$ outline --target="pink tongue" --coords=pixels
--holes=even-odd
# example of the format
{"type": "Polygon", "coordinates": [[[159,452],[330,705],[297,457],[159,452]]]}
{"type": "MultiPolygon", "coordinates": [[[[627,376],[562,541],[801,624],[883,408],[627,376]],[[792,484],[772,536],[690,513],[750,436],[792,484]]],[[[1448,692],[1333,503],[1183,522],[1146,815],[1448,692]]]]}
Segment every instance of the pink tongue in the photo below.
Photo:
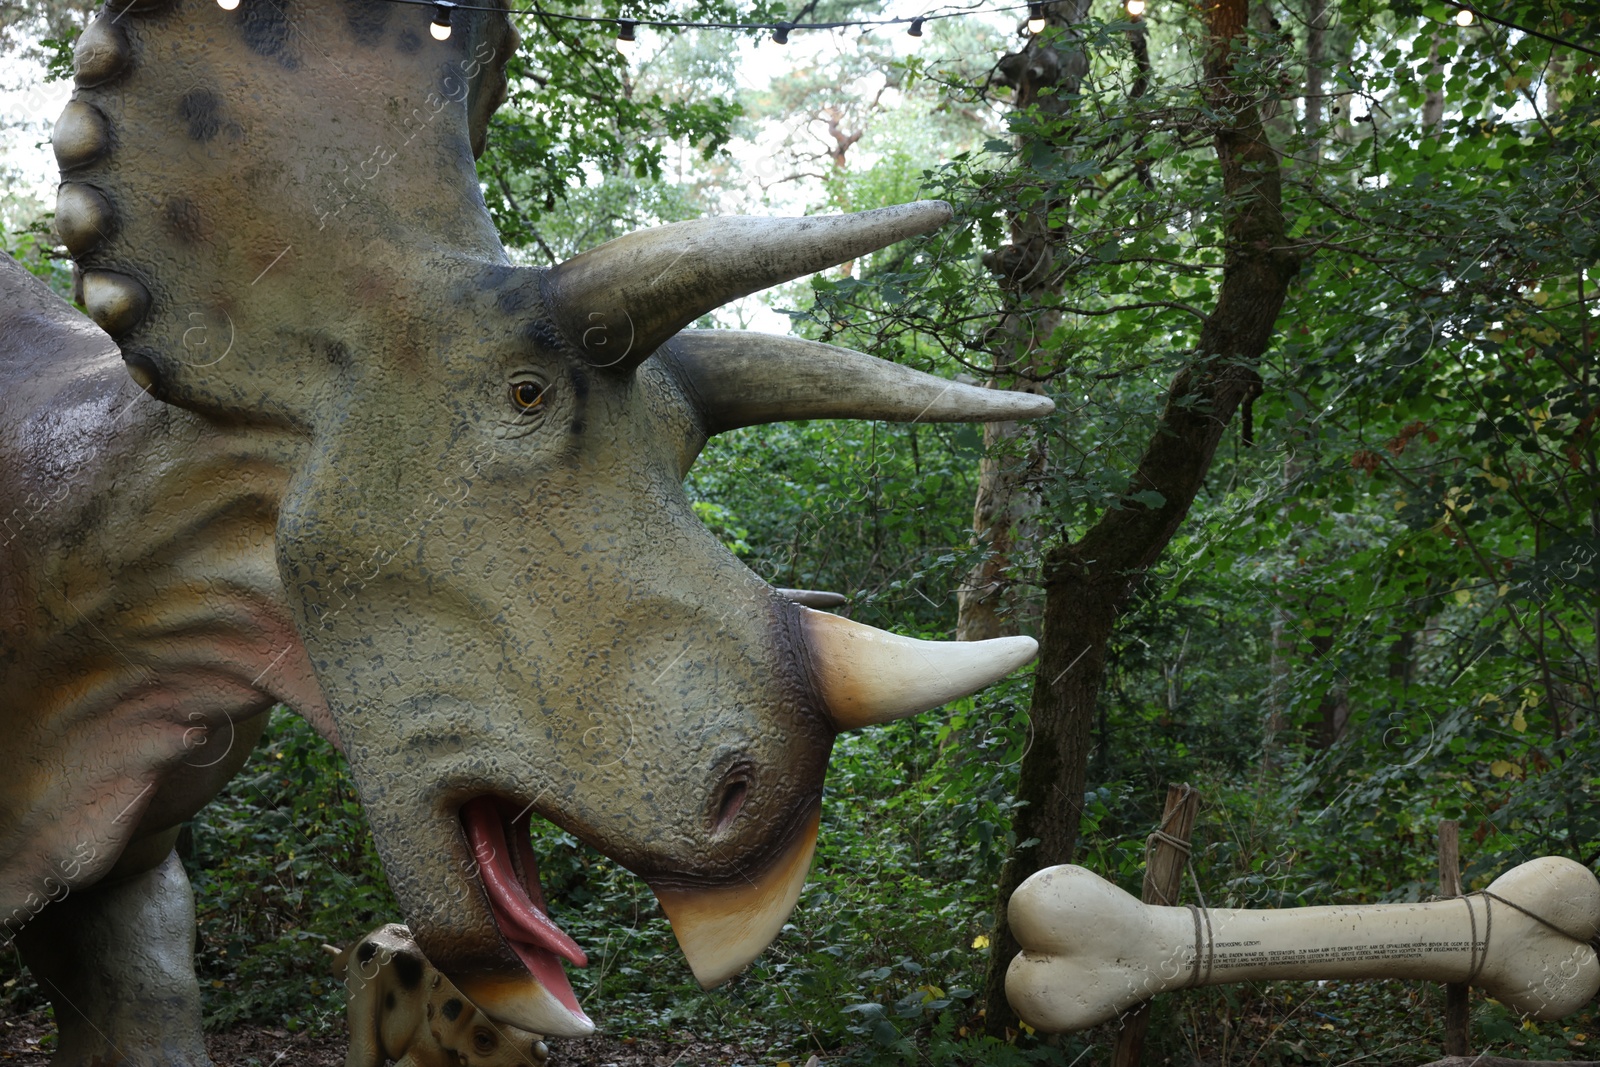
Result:
{"type": "MultiPolygon", "coordinates": [[[[460,814],[497,922],[503,934],[537,978],[558,996],[568,985],[557,961],[537,956],[539,951],[561,957],[582,968],[587,965],[586,954],[571,937],[557,927],[544,912],[542,901],[536,904],[513,869],[504,831],[504,823],[497,803],[492,797],[477,797],[462,806],[460,814]]],[[[525,845],[519,850],[530,879],[537,885],[537,873],[531,849],[525,845]]]]}

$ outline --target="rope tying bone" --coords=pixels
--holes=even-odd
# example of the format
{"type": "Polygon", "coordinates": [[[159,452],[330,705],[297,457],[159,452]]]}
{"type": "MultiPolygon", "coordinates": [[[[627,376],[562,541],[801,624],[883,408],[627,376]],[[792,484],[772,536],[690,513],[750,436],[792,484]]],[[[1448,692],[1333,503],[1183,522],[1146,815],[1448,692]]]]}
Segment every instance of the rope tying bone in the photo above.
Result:
{"type": "Polygon", "coordinates": [[[1564,938],[1584,942],[1595,954],[1600,963],[1600,933],[1587,939],[1580,938],[1538,913],[1490,890],[1485,889],[1456,897],[1467,905],[1471,934],[1469,947],[1470,971],[1464,982],[1470,986],[1477,981],[1489,956],[1493,924],[1492,903],[1499,903],[1523,915],[1564,938]],[[1482,898],[1484,903],[1484,929],[1480,952],[1475,911],[1472,905],[1473,898],[1482,898]]]}
{"type": "MultiPolygon", "coordinates": [[[[1155,867],[1156,847],[1164,843],[1174,851],[1193,877],[1192,850],[1189,839],[1167,832],[1176,820],[1187,834],[1190,819],[1185,819],[1185,804],[1192,808],[1197,799],[1196,790],[1185,784],[1180,786],[1169,787],[1168,805],[1163,814],[1160,824],[1147,836],[1144,856],[1145,876],[1145,893],[1155,898],[1152,902],[1164,905],[1175,905],[1179,901],[1170,898],[1161,878],[1152,876],[1155,867]]],[[[1180,886],[1176,886],[1171,890],[1175,894],[1180,886]]]]}
{"type": "Polygon", "coordinates": [[[1151,833],[1147,839],[1147,846],[1146,859],[1148,863],[1149,849],[1157,842],[1164,843],[1177,850],[1186,857],[1190,855],[1192,850],[1189,842],[1169,834],[1162,829],[1158,828],[1151,833]]]}
{"type": "Polygon", "coordinates": [[[1206,985],[1211,981],[1215,958],[1214,934],[1209,909],[1190,904],[1186,904],[1193,918],[1195,935],[1194,959],[1188,988],[1206,985]],[[1202,955],[1205,961],[1204,970],[1202,974],[1202,955]],[[1202,937],[1202,921],[1204,925],[1204,934],[1202,937]]]}
{"type": "MultiPolygon", "coordinates": [[[[1564,937],[1584,941],[1596,954],[1597,962],[1600,962],[1600,932],[1587,939],[1579,938],[1547,919],[1516,903],[1485,889],[1471,895],[1481,895],[1487,900],[1496,901],[1522,914],[1564,937]]],[[[1488,930],[1486,922],[1485,942],[1487,951],[1488,930]]]]}
{"type": "Polygon", "coordinates": [[[1476,981],[1489,954],[1489,940],[1492,929],[1492,911],[1489,898],[1485,896],[1485,924],[1482,954],[1478,952],[1477,924],[1474,910],[1469,896],[1460,897],[1467,906],[1470,927],[1469,958],[1471,962],[1469,972],[1464,984],[1470,985],[1476,981]]]}

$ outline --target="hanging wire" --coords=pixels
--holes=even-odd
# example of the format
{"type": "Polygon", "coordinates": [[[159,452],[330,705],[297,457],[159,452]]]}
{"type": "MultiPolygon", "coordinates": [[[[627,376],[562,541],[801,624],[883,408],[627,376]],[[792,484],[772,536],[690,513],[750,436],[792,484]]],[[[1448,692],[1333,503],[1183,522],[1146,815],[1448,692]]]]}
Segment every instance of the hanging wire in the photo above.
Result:
{"type": "MultiPolygon", "coordinates": [[[[771,31],[778,44],[786,43],[789,33],[796,30],[825,30],[910,25],[912,36],[921,36],[922,25],[929,21],[973,15],[1028,10],[1031,23],[1038,22],[1046,4],[1038,2],[931,12],[915,16],[827,22],[792,22],[784,21],[765,23],[726,22],[701,22],[685,20],[658,20],[560,13],[537,8],[508,8],[479,4],[441,2],[437,0],[384,0],[389,3],[429,7],[436,11],[434,24],[448,36],[448,12],[454,10],[530,15],[575,23],[606,24],[622,29],[623,25],[670,29],[705,29],[771,31]]],[[[1476,18],[1535,37],[1558,46],[1568,48],[1600,58],[1600,51],[1561,37],[1555,36],[1491,14],[1463,0],[1445,0],[1446,6],[1476,18]]],[[[218,0],[219,5],[228,10],[238,7],[238,0],[218,0]]],[[[1128,13],[1135,18],[1142,16],[1143,4],[1139,14],[1128,13]]]]}
{"type": "Polygon", "coordinates": [[[1567,39],[1547,34],[1512,21],[1491,15],[1470,4],[1446,0],[1447,5],[1454,8],[1459,12],[1465,12],[1476,18],[1502,26],[1546,41],[1553,44],[1583,52],[1600,58],[1600,52],[1567,39]]]}
{"type": "MultiPolygon", "coordinates": [[[[1035,3],[1023,3],[991,7],[979,7],[931,12],[918,15],[889,18],[824,22],[705,22],[665,19],[658,20],[615,16],[597,16],[555,12],[540,8],[503,8],[479,4],[457,3],[452,5],[454,10],[529,15],[570,22],[619,26],[624,22],[652,28],[781,31],[785,34],[798,30],[831,30],[858,27],[899,26],[916,24],[918,29],[928,21],[984,14],[1031,10],[1042,5],[1035,3]]],[[[384,0],[389,3],[417,6],[437,7],[437,0],[384,0]]]]}

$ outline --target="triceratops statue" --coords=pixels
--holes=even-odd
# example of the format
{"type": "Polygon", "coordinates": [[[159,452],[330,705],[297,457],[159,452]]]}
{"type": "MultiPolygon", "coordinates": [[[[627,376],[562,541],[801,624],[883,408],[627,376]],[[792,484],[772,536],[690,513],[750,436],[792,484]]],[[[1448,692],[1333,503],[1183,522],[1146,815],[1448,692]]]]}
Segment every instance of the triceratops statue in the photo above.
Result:
{"type": "Polygon", "coordinates": [[[825,768],[836,733],[939,706],[994,681],[1033,656],[1030,638],[940,644],[897,637],[797,603],[743,567],[695,517],[680,483],[711,433],[792,419],[1004,420],[1048,413],[1047,399],[960,385],[816,342],[684,327],[728,301],[938,227],[950,210],[931,202],[825,219],[708,219],[632,234],[546,270],[513,266],[490,224],[473,164],[518,39],[504,12],[455,9],[447,41],[429,35],[436,5],[332,0],[114,0],[80,38],[74,96],[56,126],[59,231],[82,272],[84,303],[109,340],[10,263],[0,271],[0,513],[11,515],[0,560],[0,738],[9,758],[0,793],[0,913],[54,1005],[62,1036],[56,1063],[202,1064],[190,891],[171,849],[178,829],[237,771],[274,703],[291,704],[347,755],[388,876],[419,947],[491,1019],[540,1034],[577,1035],[591,1030],[561,967],[585,956],[548,914],[527,829],[531,816],[547,818],[638,874],[655,891],[697,978],[709,986],[733,976],[767,945],[794,906],[813,854],[825,768]]]}

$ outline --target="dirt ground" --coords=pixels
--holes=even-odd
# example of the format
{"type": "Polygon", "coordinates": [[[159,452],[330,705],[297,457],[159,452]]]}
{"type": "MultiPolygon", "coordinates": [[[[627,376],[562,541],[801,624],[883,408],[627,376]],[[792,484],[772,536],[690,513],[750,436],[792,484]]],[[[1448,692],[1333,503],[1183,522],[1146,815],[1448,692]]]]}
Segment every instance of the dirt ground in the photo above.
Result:
{"type": "MultiPolygon", "coordinates": [[[[550,1042],[549,1067],[751,1067],[768,1062],[724,1043],[702,1040],[690,1034],[675,1033],[661,1039],[622,1039],[603,1037],[550,1042]]],[[[263,1026],[243,1026],[224,1033],[207,1035],[208,1052],[219,1067],[343,1067],[345,1048],[344,1039],[314,1038],[263,1026]]],[[[0,1020],[0,1065],[12,1067],[47,1067],[50,1049],[54,1048],[54,1027],[43,1015],[33,1014],[18,1019],[0,1020]]]]}

